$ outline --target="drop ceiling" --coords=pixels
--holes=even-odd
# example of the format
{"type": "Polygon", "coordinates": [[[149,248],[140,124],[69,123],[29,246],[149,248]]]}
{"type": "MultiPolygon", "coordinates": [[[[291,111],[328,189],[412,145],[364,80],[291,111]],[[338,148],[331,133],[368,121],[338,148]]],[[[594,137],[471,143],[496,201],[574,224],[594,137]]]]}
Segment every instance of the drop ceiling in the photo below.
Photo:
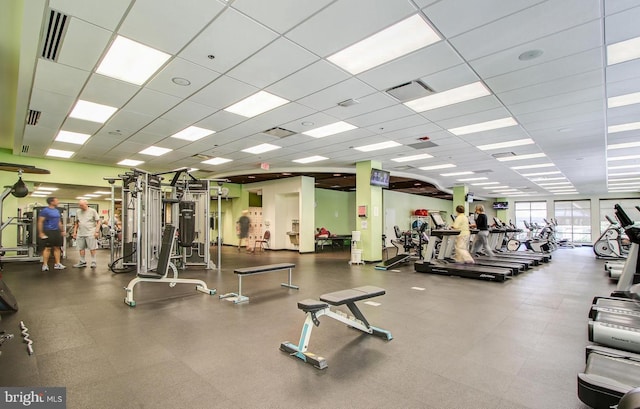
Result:
{"type": "MultiPolygon", "coordinates": [[[[640,36],[640,1],[552,0],[485,1],[469,0],[327,0],[307,1],[285,0],[192,0],[181,2],[166,0],[54,0],[33,2],[24,10],[13,153],[27,157],[43,157],[49,148],[75,151],[70,161],[114,166],[123,159],[143,160],[142,169],[161,172],[183,166],[199,168],[197,176],[232,177],[261,174],[260,163],[268,163],[272,172],[323,173],[354,171],[357,161],[377,160],[396,177],[428,182],[446,191],[462,177],[441,174],[472,171],[489,181],[540,196],[550,193],[511,167],[551,162],[549,169],[566,178],[581,195],[607,193],[607,158],[618,155],[640,155],[640,147],[607,151],[607,144],[640,141],[640,130],[607,134],[608,126],[640,121],[640,103],[607,110],[607,98],[640,91],[640,58],[607,66],[606,45],[640,36]],[[439,41],[354,76],[327,60],[331,55],[416,14],[426,21],[440,37],[439,41]],[[171,55],[167,62],[143,85],[131,84],[95,73],[98,65],[118,34],[171,55]],[[385,91],[412,81],[420,81],[437,93],[481,81],[489,95],[423,112],[415,112],[385,91]],[[224,111],[231,105],[262,90],[291,102],[251,118],[224,111]],[[38,56],[51,9],[66,15],[69,21],[55,62],[38,56]],[[68,117],[69,113],[78,98],[119,108],[104,125],[68,117]],[[450,129],[510,117],[515,118],[516,126],[455,136],[450,129]],[[342,120],[358,128],[316,140],[303,132],[342,120]],[[216,132],[194,142],[169,137],[189,125],[208,129],[216,132]],[[53,141],[60,130],[91,134],[85,145],[75,145],[53,141]],[[533,144],[488,151],[479,150],[477,146],[530,138],[533,144]],[[544,153],[546,158],[501,162],[493,156],[504,151],[520,155],[544,153]],[[373,152],[361,152],[353,148],[393,140],[401,146],[373,152]],[[265,142],[282,148],[256,155],[242,150],[265,142]],[[137,153],[152,145],[173,150],[159,158],[137,153]],[[196,155],[232,159],[222,165],[206,165],[196,155]],[[283,138],[263,133],[275,126],[295,133],[283,138]],[[328,159],[308,165],[297,164],[293,160],[318,155],[328,159]],[[24,124],[30,109],[42,112],[36,125],[24,124]],[[404,163],[392,160],[425,153],[434,157],[404,163]],[[454,163],[455,169],[420,170],[424,167],[454,163]],[[358,103],[343,106],[338,103],[352,99],[358,103]]],[[[640,159],[627,159],[614,164],[640,166],[640,159]]],[[[488,190],[484,196],[505,196],[488,190]]]]}

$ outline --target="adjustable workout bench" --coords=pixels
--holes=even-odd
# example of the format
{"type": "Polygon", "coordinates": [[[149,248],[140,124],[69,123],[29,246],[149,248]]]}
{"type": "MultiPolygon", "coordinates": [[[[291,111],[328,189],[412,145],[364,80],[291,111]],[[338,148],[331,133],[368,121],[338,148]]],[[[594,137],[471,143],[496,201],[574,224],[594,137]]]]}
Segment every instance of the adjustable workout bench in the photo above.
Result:
{"type": "Polygon", "coordinates": [[[269,272],[283,270],[288,270],[288,283],[281,283],[281,286],[294,289],[299,289],[299,287],[292,284],[292,269],[295,268],[295,264],[289,263],[278,263],[280,264],[263,265],[259,266],[235,269],[234,272],[238,277],[239,283],[237,293],[229,293],[218,296],[221,299],[228,298],[236,304],[250,301],[248,297],[242,294],[242,277],[244,276],[267,273],[269,272]]]}
{"type": "Polygon", "coordinates": [[[309,299],[298,302],[298,308],[304,311],[306,316],[298,346],[287,341],[280,344],[280,350],[311,364],[320,370],[327,367],[326,359],[307,351],[313,325],[320,326],[319,317],[325,315],[344,323],[349,326],[369,334],[379,336],[387,340],[391,340],[392,336],[390,332],[370,325],[354,302],[386,294],[383,288],[371,286],[364,286],[330,293],[320,296],[320,301],[309,299]],[[353,316],[348,316],[340,310],[331,311],[329,304],[335,306],[346,304],[353,316]]]}
{"type": "Polygon", "coordinates": [[[167,225],[164,230],[162,238],[161,247],[156,271],[149,271],[145,273],[139,273],[136,278],[132,279],[125,288],[126,294],[125,303],[131,307],[135,307],[136,303],[133,298],[133,291],[136,284],[140,282],[160,282],[169,283],[169,287],[174,287],[176,283],[192,284],[196,284],[196,290],[213,296],[216,292],[215,288],[210,290],[204,281],[197,279],[190,279],[178,278],[178,271],[175,265],[169,261],[172,253],[176,228],[174,225],[167,225]],[[173,273],[173,277],[167,277],[170,267],[173,273]]]}

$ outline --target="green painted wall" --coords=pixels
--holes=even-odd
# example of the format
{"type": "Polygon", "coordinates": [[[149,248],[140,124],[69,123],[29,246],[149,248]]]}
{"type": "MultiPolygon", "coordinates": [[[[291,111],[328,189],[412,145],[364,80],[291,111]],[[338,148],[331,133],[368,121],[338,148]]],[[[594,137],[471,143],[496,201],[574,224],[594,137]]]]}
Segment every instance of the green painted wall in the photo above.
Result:
{"type": "Polygon", "coordinates": [[[257,194],[257,193],[250,192],[249,195],[249,206],[252,207],[262,207],[262,196],[257,194]]]}
{"type": "Polygon", "coordinates": [[[316,201],[315,212],[315,228],[324,227],[333,234],[350,234],[355,228],[354,205],[349,206],[351,202],[355,203],[355,193],[336,191],[324,189],[315,189],[315,197],[316,201]]]}

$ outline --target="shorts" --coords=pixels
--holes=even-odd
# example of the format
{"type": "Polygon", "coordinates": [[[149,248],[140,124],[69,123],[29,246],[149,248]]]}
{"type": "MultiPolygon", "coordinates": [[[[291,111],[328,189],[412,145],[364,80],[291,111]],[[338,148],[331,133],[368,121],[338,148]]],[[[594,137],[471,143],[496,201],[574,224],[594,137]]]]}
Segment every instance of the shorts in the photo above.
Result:
{"type": "Polygon", "coordinates": [[[98,246],[97,244],[97,240],[95,237],[87,236],[78,236],[76,239],[76,243],[78,250],[82,250],[87,249],[92,250],[96,250],[98,246]]]}
{"type": "Polygon", "coordinates": [[[54,247],[62,247],[63,243],[63,239],[60,230],[56,229],[57,230],[44,230],[44,234],[48,238],[42,239],[38,237],[38,248],[40,249],[54,247]]]}

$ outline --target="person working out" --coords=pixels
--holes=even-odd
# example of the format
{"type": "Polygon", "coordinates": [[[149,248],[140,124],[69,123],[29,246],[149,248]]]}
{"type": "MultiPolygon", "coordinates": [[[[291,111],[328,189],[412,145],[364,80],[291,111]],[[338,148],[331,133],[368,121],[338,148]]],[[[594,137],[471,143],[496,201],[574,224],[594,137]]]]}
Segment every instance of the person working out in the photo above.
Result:
{"type": "Polygon", "coordinates": [[[458,205],[456,208],[457,216],[452,226],[453,229],[460,231],[460,234],[456,237],[455,246],[455,261],[462,263],[475,263],[468,250],[470,234],[469,220],[465,214],[465,209],[463,205],[458,205]]]}
{"type": "Polygon", "coordinates": [[[74,227],[73,237],[76,241],[80,255],[80,259],[78,263],[72,266],[77,268],[86,267],[87,263],[85,257],[85,249],[89,249],[91,256],[91,268],[96,268],[96,258],[97,240],[99,236],[101,227],[101,221],[96,210],[89,207],[87,200],[80,200],[78,203],[79,209],[76,213],[76,220],[74,227]]]}
{"type": "Polygon", "coordinates": [[[475,209],[476,214],[475,219],[476,223],[470,227],[475,227],[479,230],[475,240],[473,244],[471,253],[474,254],[480,250],[484,250],[485,254],[493,258],[494,254],[490,246],[488,241],[489,231],[488,220],[486,215],[485,210],[483,205],[477,205],[475,209]]]}
{"type": "Polygon", "coordinates": [[[247,251],[250,251],[249,242],[248,238],[250,225],[250,219],[248,216],[248,210],[243,210],[241,216],[238,221],[238,232],[239,238],[238,247],[238,251],[240,251],[242,244],[242,240],[245,239],[245,244],[247,251]]]}
{"type": "Polygon", "coordinates": [[[48,197],[47,200],[48,207],[41,209],[38,215],[37,226],[38,230],[39,246],[42,250],[43,263],[42,266],[42,271],[49,271],[48,263],[52,247],[54,258],[54,269],[61,270],[65,268],[61,263],[61,247],[63,243],[63,234],[64,236],[63,225],[61,219],[61,214],[57,208],[58,200],[56,197],[48,197]]]}

